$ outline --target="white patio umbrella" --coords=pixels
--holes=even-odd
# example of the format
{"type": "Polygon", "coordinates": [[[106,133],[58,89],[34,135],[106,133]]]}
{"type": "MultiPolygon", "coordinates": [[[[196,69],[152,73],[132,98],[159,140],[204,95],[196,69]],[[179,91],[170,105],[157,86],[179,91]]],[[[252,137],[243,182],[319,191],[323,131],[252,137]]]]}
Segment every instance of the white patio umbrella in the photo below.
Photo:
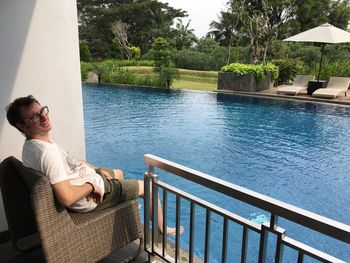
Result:
{"type": "Polygon", "coordinates": [[[322,25],[303,32],[283,40],[284,41],[304,42],[308,42],[321,43],[321,54],[319,70],[317,78],[318,82],[320,77],[320,76],[325,44],[345,43],[350,42],[350,33],[348,32],[333,26],[333,25],[327,23],[322,25]]]}

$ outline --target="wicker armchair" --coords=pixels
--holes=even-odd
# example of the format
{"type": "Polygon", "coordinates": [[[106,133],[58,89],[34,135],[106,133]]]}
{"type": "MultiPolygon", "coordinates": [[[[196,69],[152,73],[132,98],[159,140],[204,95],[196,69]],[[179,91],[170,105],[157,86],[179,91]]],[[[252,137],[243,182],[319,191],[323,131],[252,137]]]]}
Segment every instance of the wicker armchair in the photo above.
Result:
{"type": "Polygon", "coordinates": [[[34,170],[24,167],[20,161],[13,157],[9,157],[0,164],[0,183],[6,216],[12,243],[17,250],[24,250],[18,246],[18,241],[38,231],[40,236],[42,248],[47,262],[95,262],[111,253],[112,251],[122,247],[140,238],[140,251],[142,240],[142,234],[140,222],[138,205],[136,200],[125,202],[114,207],[99,211],[84,213],[76,213],[70,212],[57,202],[47,177],[34,170]]]}

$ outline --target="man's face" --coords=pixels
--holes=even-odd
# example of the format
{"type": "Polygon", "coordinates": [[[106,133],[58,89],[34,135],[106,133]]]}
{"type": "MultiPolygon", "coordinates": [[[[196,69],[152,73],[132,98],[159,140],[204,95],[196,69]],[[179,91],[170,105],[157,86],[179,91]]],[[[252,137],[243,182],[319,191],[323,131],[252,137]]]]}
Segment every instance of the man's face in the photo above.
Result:
{"type": "Polygon", "coordinates": [[[21,112],[22,118],[24,122],[23,124],[18,124],[21,129],[23,130],[26,137],[30,138],[34,138],[37,136],[47,135],[48,133],[51,129],[52,128],[48,114],[48,109],[47,107],[43,107],[39,104],[35,102],[28,107],[23,107],[21,108],[21,112]]]}

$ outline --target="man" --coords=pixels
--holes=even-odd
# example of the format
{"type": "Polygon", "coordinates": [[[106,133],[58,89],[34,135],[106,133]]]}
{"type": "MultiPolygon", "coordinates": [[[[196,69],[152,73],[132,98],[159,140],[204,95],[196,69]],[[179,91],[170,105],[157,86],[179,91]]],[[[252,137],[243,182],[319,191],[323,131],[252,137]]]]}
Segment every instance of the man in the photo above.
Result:
{"type": "MultiPolygon", "coordinates": [[[[49,110],[47,106],[42,106],[33,96],[29,95],[30,96],[18,98],[7,107],[7,118],[10,124],[18,129],[26,138],[22,152],[22,161],[25,166],[39,171],[48,177],[56,197],[59,202],[64,206],[76,212],[88,212],[93,210],[106,208],[127,200],[135,199],[144,195],[144,185],[143,181],[131,180],[124,180],[122,170],[115,170],[103,171],[84,161],[72,157],[60,146],[50,139],[49,133],[52,127],[49,117],[49,110]]],[[[158,198],[158,229],[163,234],[163,216],[160,201],[158,198]]],[[[167,235],[175,235],[175,228],[171,228],[167,227],[167,235]]],[[[182,226],[180,232],[184,231],[182,226]]]]}

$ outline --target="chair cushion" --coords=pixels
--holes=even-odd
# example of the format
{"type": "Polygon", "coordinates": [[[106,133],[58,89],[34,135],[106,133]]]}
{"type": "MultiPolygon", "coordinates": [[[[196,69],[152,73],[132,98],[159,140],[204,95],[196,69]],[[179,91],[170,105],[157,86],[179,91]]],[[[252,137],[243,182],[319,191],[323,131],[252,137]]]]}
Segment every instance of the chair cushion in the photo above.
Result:
{"type": "Polygon", "coordinates": [[[20,176],[23,180],[23,181],[29,190],[30,190],[41,177],[44,176],[43,174],[35,170],[24,166],[23,163],[14,157],[12,156],[13,157],[9,157],[13,166],[16,171],[20,176]]]}

